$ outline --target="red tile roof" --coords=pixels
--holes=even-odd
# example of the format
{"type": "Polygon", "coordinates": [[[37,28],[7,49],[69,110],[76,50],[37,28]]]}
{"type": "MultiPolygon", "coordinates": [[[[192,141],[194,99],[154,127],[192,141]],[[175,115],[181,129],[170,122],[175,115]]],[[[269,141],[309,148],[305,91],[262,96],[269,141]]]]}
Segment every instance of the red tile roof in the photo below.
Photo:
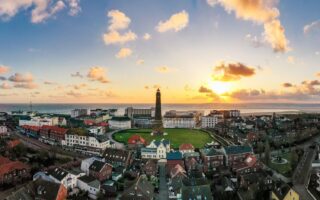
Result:
{"type": "Polygon", "coordinates": [[[181,144],[179,147],[180,152],[182,150],[194,150],[194,146],[192,144],[188,143],[183,143],[185,144],[181,144]]]}
{"type": "Polygon", "coordinates": [[[41,130],[48,130],[56,132],[54,133],[62,134],[66,134],[68,130],[68,129],[63,128],[56,126],[51,126],[45,125],[41,127],[41,130]]]}
{"type": "Polygon", "coordinates": [[[10,159],[6,158],[7,157],[0,156],[0,166],[9,162],[10,162],[10,159]]]}
{"type": "Polygon", "coordinates": [[[132,135],[128,140],[128,144],[138,144],[136,143],[146,144],[146,143],[145,139],[138,135],[132,135]]]}
{"type": "Polygon", "coordinates": [[[0,167],[0,177],[1,177],[6,174],[12,172],[10,171],[18,170],[29,169],[29,166],[19,161],[11,161],[8,159],[4,157],[0,157],[0,164],[1,162],[0,167]],[[5,163],[1,163],[5,160],[8,161],[5,163]]]}
{"type": "Polygon", "coordinates": [[[10,141],[7,143],[8,148],[13,148],[20,144],[21,143],[19,139],[14,140],[10,141]]]}
{"type": "Polygon", "coordinates": [[[41,128],[37,126],[23,125],[22,128],[27,130],[34,131],[39,131],[40,129],[41,128]]]}

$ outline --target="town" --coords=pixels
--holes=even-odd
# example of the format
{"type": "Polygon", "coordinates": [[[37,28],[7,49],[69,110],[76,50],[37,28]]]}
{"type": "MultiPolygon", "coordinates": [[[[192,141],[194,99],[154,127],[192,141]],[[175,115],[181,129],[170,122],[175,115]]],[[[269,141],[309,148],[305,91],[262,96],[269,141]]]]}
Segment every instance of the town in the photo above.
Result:
{"type": "Polygon", "coordinates": [[[161,106],[161,92],[157,89],[155,108],[140,108],[128,107],[122,115],[118,114],[117,109],[91,109],[81,108],[72,110],[69,115],[61,114],[39,113],[35,111],[14,111],[10,113],[0,112],[0,134],[1,138],[0,161],[0,198],[8,200],[20,200],[43,199],[47,200],[74,199],[166,199],[198,200],[227,199],[252,200],[257,199],[298,200],[320,199],[320,150],[319,145],[320,115],[311,113],[279,114],[241,114],[239,110],[212,110],[206,114],[201,111],[185,111],[169,110],[162,115],[161,106]]]}

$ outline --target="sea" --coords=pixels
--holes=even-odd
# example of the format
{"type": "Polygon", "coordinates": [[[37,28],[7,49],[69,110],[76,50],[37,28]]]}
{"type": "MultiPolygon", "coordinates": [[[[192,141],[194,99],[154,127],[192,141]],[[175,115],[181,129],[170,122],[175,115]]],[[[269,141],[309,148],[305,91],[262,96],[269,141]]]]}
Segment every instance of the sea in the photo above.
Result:
{"type": "MultiPolygon", "coordinates": [[[[170,110],[186,111],[195,110],[201,111],[205,114],[209,113],[210,110],[218,109],[238,109],[243,114],[260,114],[281,113],[320,113],[320,104],[300,104],[278,103],[246,103],[238,104],[210,103],[205,104],[162,104],[162,111],[163,113],[170,110]]],[[[71,110],[78,108],[94,109],[98,108],[105,109],[118,109],[117,115],[122,115],[127,107],[142,108],[147,108],[154,107],[154,104],[96,104],[92,103],[88,104],[71,104],[66,104],[4,104],[0,104],[0,112],[8,112],[20,110],[25,111],[36,111],[40,113],[49,113],[66,114],[70,114],[71,110]]]]}

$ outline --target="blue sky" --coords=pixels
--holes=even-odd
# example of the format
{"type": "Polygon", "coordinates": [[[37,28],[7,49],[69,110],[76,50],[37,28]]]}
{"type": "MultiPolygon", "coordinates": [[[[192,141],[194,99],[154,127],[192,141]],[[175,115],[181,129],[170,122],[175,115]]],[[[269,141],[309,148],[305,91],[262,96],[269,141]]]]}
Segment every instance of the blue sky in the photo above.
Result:
{"type": "MultiPolygon", "coordinates": [[[[73,0],[81,11],[70,15],[70,0],[41,0],[46,7],[41,13],[46,15],[33,16],[33,12],[39,5],[31,0],[20,0],[24,5],[19,7],[18,0],[0,0],[0,65],[9,70],[0,74],[5,80],[0,80],[0,102],[27,102],[26,95],[35,102],[110,102],[114,103],[141,102],[152,102],[155,88],[160,87],[164,92],[165,97],[164,101],[170,103],[230,102],[265,101],[294,102],[298,101],[319,102],[319,84],[311,81],[319,80],[320,42],[320,2],[315,0],[302,1],[294,0],[267,1],[257,0],[250,11],[243,1],[217,0],[212,7],[204,0],[80,0],[73,0]],[[111,17],[107,14],[112,11],[118,11],[131,21],[123,29],[115,30],[122,34],[131,31],[136,35],[136,39],[124,43],[108,44],[103,40],[103,35],[108,33],[111,17]],[[278,20],[285,32],[283,36],[290,42],[281,50],[272,47],[282,38],[282,34],[272,42],[267,40],[264,25],[278,20]],[[170,22],[170,17],[181,14],[177,23],[182,23],[183,28],[175,30],[177,24],[172,23],[167,31],[159,32],[156,28],[160,22],[170,22]],[[258,14],[265,11],[269,14],[275,8],[280,14],[270,19],[261,19],[258,14]],[[99,75],[89,78],[88,73],[95,67],[101,69],[97,73],[107,79],[103,84],[99,75]],[[129,49],[132,53],[120,59],[115,56],[123,48],[129,49]],[[17,73],[22,76],[31,75],[33,80],[9,79],[17,73]],[[217,73],[235,77],[232,81],[217,77],[217,73]],[[242,74],[242,68],[254,69],[254,74],[242,74]],[[50,13],[59,2],[61,6],[55,13],[50,13]],[[143,39],[145,33],[151,34],[151,39],[147,40],[143,39]],[[304,27],[315,22],[305,34],[304,27]],[[8,17],[9,9],[15,8],[15,12],[8,17]],[[78,71],[83,77],[71,77],[78,71]],[[180,20],[187,15],[187,23],[180,22],[180,20]],[[137,60],[144,60],[143,64],[137,64],[137,60]],[[243,11],[252,15],[244,16],[243,11]],[[201,86],[208,90],[200,91],[201,86]]],[[[278,35],[273,32],[271,36],[278,35]]]]}

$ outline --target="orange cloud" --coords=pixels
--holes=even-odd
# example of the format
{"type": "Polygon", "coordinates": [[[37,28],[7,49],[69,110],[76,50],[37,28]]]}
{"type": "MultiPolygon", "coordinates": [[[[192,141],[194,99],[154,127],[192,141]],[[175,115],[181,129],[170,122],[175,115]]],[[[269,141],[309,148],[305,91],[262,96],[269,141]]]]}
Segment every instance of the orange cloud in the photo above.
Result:
{"type": "Polygon", "coordinates": [[[184,10],[180,12],[173,15],[167,20],[164,22],[160,21],[155,29],[159,32],[163,32],[172,31],[177,32],[187,27],[187,26],[189,22],[189,17],[188,13],[184,10]]]}
{"type": "Polygon", "coordinates": [[[225,64],[223,61],[222,63],[214,67],[214,72],[213,76],[212,76],[214,80],[221,81],[226,81],[224,82],[230,81],[234,81],[239,80],[244,77],[249,77],[255,75],[255,69],[247,66],[241,63],[229,63],[225,64]]]}
{"type": "Polygon", "coordinates": [[[291,83],[285,82],[287,83],[283,83],[282,86],[286,88],[294,87],[293,86],[293,84],[291,83]]]}
{"type": "Polygon", "coordinates": [[[167,66],[158,66],[160,67],[156,67],[155,70],[160,73],[168,73],[173,71],[173,69],[167,66]]]}
{"type": "Polygon", "coordinates": [[[0,65],[0,74],[4,74],[8,72],[9,72],[10,68],[8,66],[0,65]]]}
{"type": "Polygon", "coordinates": [[[116,58],[120,59],[128,57],[132,54],[132,50],[129,48],[121,48],[117,54],[116,53],[116,58]]]}
{"type": "Polygon", "coordinates": [[[32,82],[33,80],[33,75],[29,73],[26,74],[16,73],[14,75],[10,76],[8,80],[12,81],[13,82],[32,82]]]}
{"type": "Polygon", "coordinates": [[[97,67],[92,67],[90,68],[88,73],[87,76],[91,81],[98,81],[102,83],[107,83],[111,82],[107,79],[106,74],[106,69],[102,67],[96,66],[97,67]]]}

